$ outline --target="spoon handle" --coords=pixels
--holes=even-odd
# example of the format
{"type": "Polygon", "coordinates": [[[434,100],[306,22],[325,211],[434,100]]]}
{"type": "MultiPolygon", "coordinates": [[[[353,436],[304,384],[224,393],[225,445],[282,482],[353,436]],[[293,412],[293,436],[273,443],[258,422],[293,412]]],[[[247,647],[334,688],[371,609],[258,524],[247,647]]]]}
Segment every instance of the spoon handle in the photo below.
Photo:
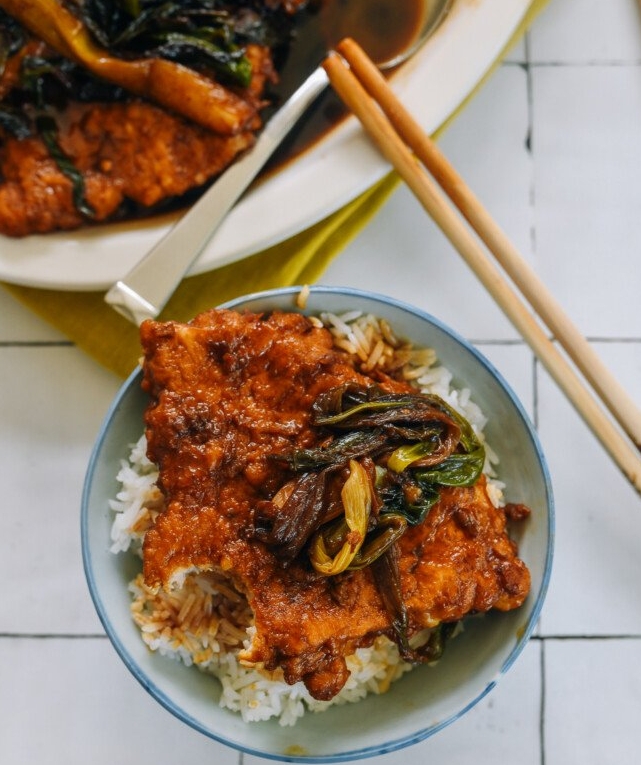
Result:
{"type": "Polygon", "coordinates": [[[253,148],[227,169],[213,185],[171,229],[132,269],[123,279],[116,282],[105,295],[105,301],[129,320],[138,325],[146,319],[156,317],[173,293],[183,277],[225,217],[294,125],[329,83],[324,68],[318,67],[302,84],[268,122],[253,148]]]}

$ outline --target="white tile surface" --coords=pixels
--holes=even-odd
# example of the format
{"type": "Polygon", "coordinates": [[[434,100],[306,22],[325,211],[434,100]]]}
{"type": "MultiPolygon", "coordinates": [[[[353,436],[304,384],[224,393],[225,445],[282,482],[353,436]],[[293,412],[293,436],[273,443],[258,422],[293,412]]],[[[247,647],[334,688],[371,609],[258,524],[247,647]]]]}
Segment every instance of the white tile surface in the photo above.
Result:
{"type": "Polygon", "coordinates": [[[542,62],[557,64],[582,64],[631,62],[637,65],[641,59],[641,39],[638,26],[641,22],[641,12],[636,0],[551,0],[534,26],[529,36],[531,61],[535,63],[542,62]]]}
{"type": "Polygon", "coordinates": [[[488,359],[504,378],[507,383],[513,390],[525,409],[530,419],[535,423],[535,366],[534,357],[529,348],[521,342],[516,342],[511,344],[503,343],[493,343],[477,344],[477,349],[488,359]]]}
{"type": "MultiPolygon", "coordinates": [[[[638,584],[641,580],[641,557],[638,552],[641,535],[641,515],[638,497],[626,482],[545,373],[540,373],[538,386],[540,435],[550,464],[557,502],[557,537],[553,576],[541,623],[543,634],[564,635],[641,635],[641,601],[638,584]]],[[[598,352],[617,377],[640,401],[639,375],[641,371],[641,342],[633,343],[596,344],[598,352]]]]}
{"type": "Polygon", "coordinates": [[[0,633],[80,633],[101,631],[84,582],[79,545],[79,513],[82,484],[92,444],[107,407],[121,382],[114,375],[101,369],[74,348],[54,346],[34,347],[0,347],[0,362],[4,371],[2,377],[0,459],[3,475],[3,541],[0,559],[0,581],[13,583],[0,597],[0,633]]]}
{"type": "Polygon", "coordinates": [[[534,68],[533,73],[533,148],[535,159],[536,239],[537,262],[541,276],[585,333],[596,337],[640,337],[641,317],[637,309],[641,277],[639,269],[630,266],[630,257],[641,250],[641,228],[636,225],[641,207],[641,189],[637,169],[641,163],[641,149],[635,115],[641,114],[641,66],[601,66],[534,68]]]}
{"type": "Polygon", "coordinates": [[[639,710],[641,706],[641,640],[638,636],[632,639],[547,641],[545,647],[545,711],[544,720],[546,751],[546,765],[565,765],[570,762],[585,765],[637,765],[641,749],[641,728],[639,724],[639,710]]]}
{"type": "MultiPolygon", "coordinates": [[[[321,281],[328,284],[351,284],[400,297],[438,316],[463,335],[477,339],[516,338],[516,331],[479,285],[478,280],[407,189],[402,185],[388,203],[385,216],[378,216],[328,269],[321,281]],[[416,273],[425,275],[417,280],[416,273]]],[[[530,155],[527,149],[528,118],[527,79],[522,67],[507,65],[500,69],[475,97],[463,114],[446,132],[439,144],[450,161],[458,169],[525,257],[530,259],[532,218],[531,197],[532,171],[530,155]]]]}
{"type": "MultiPolygon", "coordinates": [[[[376,289],[425,308],[476,342],[517,393],[537,427],[551,470],[557,505],[556,555],[551,585],[536,636],[499,686],[461,721],[411,749],[371,760],[378,765],[421,762],[478,763],[637,765],[641,744],[638,711],[641,706],[641,554],[641,506],[638,498],[507,321],[408,192],[400,187],[379,215],[330,267],[322,281],[376,289]]],[[[93,611],[83,577],[79,544],[79,501],[85,468],[98,426],[119,383],[4,292],[0,292],[0,475],[3,485],[0,579],[7,584],[0,599],[0,761],[3,765],[149,763],[164,765],[193,760],[231,765],[253,765],[261,760],[226,749],[181,724],[149,698],[116,657],[93,611]]],[[[530,32],[442,138],[441,147],[583,330],[630,393],[641,405],[641,314],[639,310],[641,233],[641,11],[636,0],[552,0],[530,32]]]]}
{"type": "Polygon", "coordinates": [[[151,699],[118,659],[106,638],[67,639],[63,638],[0,638],[0,750],[3,765],[27,765],[38,763],[50,765],[86,765],[90,763],[118,763],[122,765],[169,765],[173,763],[201,762],[219,765],[237,765],[237,753],[186,727],[151,699]]]}

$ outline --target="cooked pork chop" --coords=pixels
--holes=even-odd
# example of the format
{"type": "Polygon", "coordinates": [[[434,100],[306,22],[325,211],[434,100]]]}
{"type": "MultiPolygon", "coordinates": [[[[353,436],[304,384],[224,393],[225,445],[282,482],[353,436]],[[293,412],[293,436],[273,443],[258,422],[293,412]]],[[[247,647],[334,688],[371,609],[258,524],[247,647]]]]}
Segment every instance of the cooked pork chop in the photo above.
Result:
{"type": "MultiPolygon", "coordinates": [[[[255,616],[255,634],[240,660],[269,669],[282,668],[287,683],[302,680],[316,699],[331,699],[348,679],[345,657],[382,634],[392,635],[395,627],[371,566],[329,577],[314,571],[305,552],[286,564],[278,553],[253,534],[256,507],[271,500],[292,475],[285,463],[273,457],[316,445],[326,436],[312,422],[312,405],[319,395],[344,383],[375,384],[391,392],[407,390],[408,384],[377,375],[375,380],[356,370],[350,356],[335,348],[330,333],[299,314],[287,313],[260,315],[213,309],[187,324],[146,321],[140,329],[145,361],[143,385],[151,399],[145,415],[149,458],[159,465],[159,484],[167,503],[144,539],[143,572],[148,586],[170,589],[179,584],[188,571],[224,572],[247,597],[255,616]]],[[[408,528],[398,544],[400,588],[407,613],[407,632],[409,637],[443,622],[455,622],[470,613],[517,608],[529,593],[530,575],[507,534],[505,510],[495,508],[488,497],[484,478],[473,487],[444,489],[422,524],[408,528]]]]}
{"type": "MultiPolygon", "coordinates": [[[[203,186],[230,165],[239,154],[253,145],[256,131],[261,124],[258,109],[265,82],[274,76],[268,49],[250,45],[247,53],[253,67],[253,82],[244,95],[254,117],[243,130],[232,135],[219,134],[139,98],[117,103],[76,104],[69,108],[59,128],[58,144],[82,177],[85,201],[93,211],[93,222],[107,221],[134,206],[137,210],[148,209],[203,186]]],[[[8,136],[3,142],[0,130],[0,234],[16,236],[76,228],[87,222],[75,199],[72,181],[60,168],[40,136],[20,139],[8,136]]]]}

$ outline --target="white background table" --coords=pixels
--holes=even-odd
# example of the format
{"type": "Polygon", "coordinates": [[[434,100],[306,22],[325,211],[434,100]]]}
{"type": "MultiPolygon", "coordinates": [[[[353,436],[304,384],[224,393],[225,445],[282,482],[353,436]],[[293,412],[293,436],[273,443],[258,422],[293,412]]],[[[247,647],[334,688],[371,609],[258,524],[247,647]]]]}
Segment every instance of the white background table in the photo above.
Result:
{"type": "MultiPolygon", "coordinates": [[[[551,586],[536,635],[504,680],[462,720],[417,746],[371,760],[377,765],[417,762],[540,765],[637,765],[641,758],[641,502],[479,284],[404,188],[400,188],[373,222],[330,267],[322,282],[370,288],[409,301],[436,315],[478,345],[514,387],[535,422],[550,466],[557,503],[556,553],[551,586]]],[[[147,695],[117,658],[94,612],[83,577],[79,540],[79,505],[84,472],[97,428],[120,381],[0,291],[0,474],[3,494],[0,533],[0,760],[3,765],[135,765],[199,762],[220,765],[257,765],[260,759],[225,748],[178,722],[147,695]]],[[[553,0],[525,38],[442,138],[442,147],[632,395],[641,405],[641,13],[635,0],[553,0]]]]}

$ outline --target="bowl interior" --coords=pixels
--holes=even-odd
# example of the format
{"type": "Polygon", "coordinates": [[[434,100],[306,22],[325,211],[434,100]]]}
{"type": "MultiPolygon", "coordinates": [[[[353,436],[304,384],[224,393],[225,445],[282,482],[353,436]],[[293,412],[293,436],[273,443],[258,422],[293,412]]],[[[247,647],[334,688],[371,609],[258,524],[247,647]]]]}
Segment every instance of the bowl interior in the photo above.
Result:
{"type": "MultiPolygon", "coordinates": [[[[442,363],[454,373],[454,387],[471,387],[473,399],[490,418],[484,432],[500,459],[500,477],[507,485],[506,500],[522,502],[533,508],[531,517],[517,528],[520,553],[532,573],[532,592],[521,609],[505,614],[492,614],[468,620],[462,634],[451,642],[442,660],[435,666],[418,667],[395,683],[388,693],[327,710],[321,714],[307,714],[293,727],[282,727],[275,721],[245,724],[238,715],[218,707],[219,687],[216,679],[148,651],[130,617],[127,585],[140,566],[132,555],[109,553],[111,518],[108,501],[119,490],[115,477],[131,446],[142,433],[142,416],[146,401],[140,389],[140,373],[135,372],[123,386],[105,420],[88,469],[82,504],[82,539],[84,564],[91,595],[108,636],[128,668],[156,699],[179,718],[209,736],[244,751],[279,760],[324,762],[353,759],[387,752],[425,738],[462,715],[491,689],[519,654],[535,626],[547,588],[553,549],[553,502],[548,472],[534,431],[518,400],[492,366],[475,350],[432,317],[390,299],[353,290],[313,287],[305,312],[362,310],[387,319],[398,334],[420,346],[434,347],[442,363]]],[[[227,306],[252,310],[294,309],[298,287],[241,298],[227,306]]]]}

